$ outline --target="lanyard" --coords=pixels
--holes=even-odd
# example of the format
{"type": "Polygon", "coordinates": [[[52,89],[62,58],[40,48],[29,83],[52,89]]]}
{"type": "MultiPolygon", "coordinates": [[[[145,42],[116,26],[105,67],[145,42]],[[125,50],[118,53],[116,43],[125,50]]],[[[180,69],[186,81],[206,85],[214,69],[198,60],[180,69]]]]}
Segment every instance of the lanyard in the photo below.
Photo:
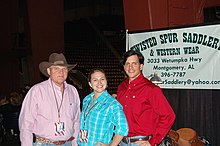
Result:
{"type": "Polygon", "coordinates": [[[52,81],[51,79],[51,82],[54,96],[55,97],[56,105],[58,113],[58,118],[60,123],[60,111],[63,101],[63,94],[62,92],[62,97],[60,105],[58,105],[58,101],[56,95],[52,81]]]}
{"type": "Polygon", "coordinates": [[[99,103],[97,102],[92,106],[90,108],[91,103],[92,105],[92,100],[87,106],[83,115],[84,119],[84,122],[83,127],[85,128],[86,119],[91,110],[99,103]],[[88,107],[89,109],[87,112],[88,107]]]}

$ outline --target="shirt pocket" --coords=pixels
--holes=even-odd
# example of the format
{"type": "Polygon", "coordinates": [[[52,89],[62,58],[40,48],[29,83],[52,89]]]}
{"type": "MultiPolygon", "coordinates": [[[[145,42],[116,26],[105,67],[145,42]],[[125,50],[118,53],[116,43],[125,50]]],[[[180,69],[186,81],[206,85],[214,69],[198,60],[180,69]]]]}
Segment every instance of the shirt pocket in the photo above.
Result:
{"type": "Polygon", "coordinates": [[[94,112],[97,116],[98,115],[103,119],[108,120],[109,113],[110,114],[111,114],[109,110],[110,109],[109,106],[111,106],[107,103],[103,103],[105,104],[98,105],[97,107],[94,107],[94,112]]]}
{"type": "Polygon", "coordinates": [[[37,116],[38,118],[36,119],[42,119],[42,121],[51,121],[52,120],[52,116],[54,112],[49,105],[49,107],[48,107],[42,104],[42,105],[38,107],[38,111],[37,116]]]}
{"type": "Polygon", "coordinates": [[[138,96],[134,95],[130,97],[130,103],[129,105],[131,106],[133,113],[139,116],[140,116],[140,113],[141,115],[143,111],[147,110],[152,108],[151,105],[150,105],[148,100],[143,96],[138,96]]]}
{"type": "Polygon", "coordinates": [[[78,105],[75,103],[70,103],[66,106],[65,107],[67,118],[74,119],[75,118],[78,111],[78,109],[77,111],[78,105]]]}

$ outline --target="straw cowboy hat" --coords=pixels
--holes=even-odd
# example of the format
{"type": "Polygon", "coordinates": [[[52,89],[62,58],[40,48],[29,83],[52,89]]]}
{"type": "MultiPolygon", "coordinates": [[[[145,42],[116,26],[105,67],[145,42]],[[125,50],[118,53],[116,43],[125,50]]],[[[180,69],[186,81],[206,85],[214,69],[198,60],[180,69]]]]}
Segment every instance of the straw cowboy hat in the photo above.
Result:
{"type": "Polygon", "coordinates": [[[56,53],[52,53],[49,57],[49,61],[48,62],[44,61],[39,64],[39,69],[43,75],[44,74],[46,77],[50,77],[49,76],[47,72],[47,68],[48,68],[53,65],[56,66],[66,66],[68,70],[68,71],[74,68],[77,64],[67,64],[67,62],[65,57],[61,52],[60,54],[56,53]]]}

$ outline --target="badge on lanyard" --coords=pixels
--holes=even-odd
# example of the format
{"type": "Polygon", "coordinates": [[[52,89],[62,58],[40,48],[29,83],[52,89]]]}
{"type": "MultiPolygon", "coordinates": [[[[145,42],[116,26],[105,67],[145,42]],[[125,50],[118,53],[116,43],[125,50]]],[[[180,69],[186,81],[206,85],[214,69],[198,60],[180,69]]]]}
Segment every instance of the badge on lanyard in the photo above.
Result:
{"type": "Polygon", "coordinates": [[[55,125],[55,136],[60,136],[65,135],[64,122],[56,122],[55,125]]]}
{"type": "Polygon", "coordinates": [[[88,130],[80,130],[80,142],[88,142],[88,130]]]}

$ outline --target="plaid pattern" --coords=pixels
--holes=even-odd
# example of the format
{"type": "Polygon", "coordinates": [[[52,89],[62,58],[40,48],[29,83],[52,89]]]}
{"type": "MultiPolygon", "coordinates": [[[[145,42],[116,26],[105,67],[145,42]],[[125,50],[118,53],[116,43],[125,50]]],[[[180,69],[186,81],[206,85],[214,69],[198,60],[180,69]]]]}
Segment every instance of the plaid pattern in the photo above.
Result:
{"type": "Polygon", "coordinates": [[[124,115],[122,107],[119,102],[106,91],[103,92],[94,102],[94,106],[90,110],[90,106],[94,93],[92,93],[85,97],[83,101],[83,107],[82,112],[80,116],[80,129],[88,130],[88,142],[80,142],[78,138],[78,144],[81,146],[92,146],[96,145],[97,142],[101,142],[107,144],[111,143],[112,138],[114,133],[124,136],[126,136],[128,132],[128,127],[125,115],[124,115]]]}

